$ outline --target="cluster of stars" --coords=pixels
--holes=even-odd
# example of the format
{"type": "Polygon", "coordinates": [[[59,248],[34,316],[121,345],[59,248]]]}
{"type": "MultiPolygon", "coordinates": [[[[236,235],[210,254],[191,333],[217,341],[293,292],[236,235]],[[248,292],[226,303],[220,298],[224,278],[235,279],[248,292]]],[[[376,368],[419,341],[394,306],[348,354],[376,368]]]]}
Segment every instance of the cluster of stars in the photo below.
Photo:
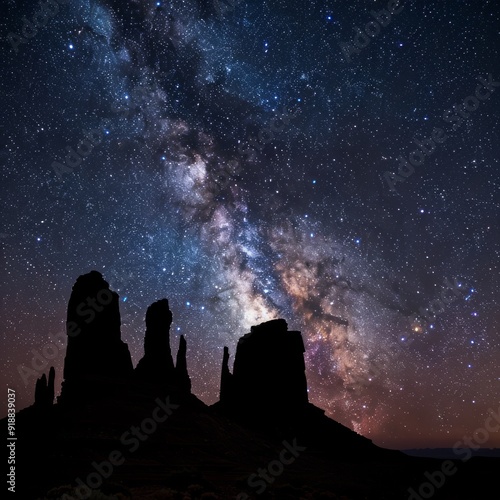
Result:
{"type": "MultiPolygon", "coordinates": [[[[220,18],[213,7],[187,0],[180,2],[127,3],[114,7],[94,2],[73,5],[19,54],[7,53],[1,87],[5,102],[6,145],[1,148],[3,225],[0,232],[4,266],[2,275],[6,321],[2,333],[3,378],[18,388],[20,406],[32,403],[32,387],[20,387],[16,368],[49,333],[64,328],[67,300],[77,276],[98,269],[121,296],[122,337],[129,345],[135,364],[143,354],[144,314],[150,303],[167,296],[174,315],[170,342],[175,346],[181,331],[188,341],[188,363],[195,394],[208,403],[217,400],[223,345],[234,355],[238,338],[259,322],[283,316],[291,329],[301,329],[305,341],[309,398],[329,415],[386,447],[431,446],[435,429],[453,441],[461,428],[476,428],[487,408],[498,401],[498,328],[499,186],[497,101],[487,106],[436,154],[395,193],[389,193],[379,173],[395,168],[411,137],[425,135],[437,116],[465,93],[478,74],[490,73],[500,79],[497,53],[500,9],[494,1],[439,2],[427,5],[406,4],[405,12],[348,65],[338,44],[352,36],[352,25],[366,18],[366,6],[338,3],[334,12],[314,2],[246,2],[220,18]],[[50,166],[66,148],[83,139],[82,131],[97,127],[107,119],[102,141],[79,167],[58,182],[50,166]],[[474,286],[424,328],[413,320],[433,300],[445,277],[458,276],[474,286]],[[268,141],[254,142],[246,155],[238,148],[270,127],[277,112],[289,103],[300,104],[300,112],[268,141]],[[230,161],[239,167],[222,184],[221,173],[230,161]],[[117,102],[126,106],[126,113],[112,108],[117,102]]],[[[3,26],[16,26],[24,12],[7,6],[3,26]]],[[[53,360],[60,383],[63,356],[53,360]]]]}

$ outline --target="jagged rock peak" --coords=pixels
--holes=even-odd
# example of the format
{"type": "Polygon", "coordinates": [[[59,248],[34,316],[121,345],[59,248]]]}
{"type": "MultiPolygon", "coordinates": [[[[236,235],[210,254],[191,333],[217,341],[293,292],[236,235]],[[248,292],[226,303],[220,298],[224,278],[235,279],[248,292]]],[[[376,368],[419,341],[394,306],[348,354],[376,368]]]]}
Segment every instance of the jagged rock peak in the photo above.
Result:
{"type": "Polygon", "coordinates": [[[55,371],[54,367],[50,367],[48,381],[46,375],[44,374],[36,381],[35,392],[35,406],[39,407],[43,407],[52,406],[54,399],[54,391],[55,371]]]}

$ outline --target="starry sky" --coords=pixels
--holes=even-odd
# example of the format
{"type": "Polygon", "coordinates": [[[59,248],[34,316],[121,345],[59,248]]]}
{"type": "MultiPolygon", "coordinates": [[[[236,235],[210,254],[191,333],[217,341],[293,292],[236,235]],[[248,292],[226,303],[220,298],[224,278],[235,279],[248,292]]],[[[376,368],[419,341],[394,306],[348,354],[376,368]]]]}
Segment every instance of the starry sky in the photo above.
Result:
{"type": "MultiPolygon", "coordinates": [[[[281,316],[304,336],[310,401],[326,410],[328,415],[381,445],[394,448],[449,446],[484,424],[489,409],[498,410],[500,377],[499,314],[499,215],[500,5],[495,0],[360,1],[233,0],[232,5],[214,0],[62,0],[44,17],[34,2],[3,0],[0,19],[2,43],[1,122],[1,368],[4,404],[8,387],[16,389],[18,410],[33,403],[35,376],[23,381],[19,371],[56,334],[64,332],[66,305],[76,277],[96,268],[120,296],[122,335],[136,364],[142,355],[146,306],[166,296],[174,315],[170,340],[175,354],[181,333],[188,341],[188,364],[194,393],[209,405],[217,400],[224,344],[230,348],[232,366],[237,340],[255,324],[281,316]]],[[[56,367],[56,388],[61,383],[64,349],[49,362],[56,367]]],[[[483,447],[500,447],[498,432],[483,447]]]]}

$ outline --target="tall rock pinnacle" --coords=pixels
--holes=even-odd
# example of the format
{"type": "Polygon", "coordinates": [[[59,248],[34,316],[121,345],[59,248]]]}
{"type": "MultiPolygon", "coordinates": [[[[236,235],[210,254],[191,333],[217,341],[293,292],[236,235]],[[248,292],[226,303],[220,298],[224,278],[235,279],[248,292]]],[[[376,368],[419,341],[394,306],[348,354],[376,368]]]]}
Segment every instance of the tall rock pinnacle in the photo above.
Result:
{"type": "Polygon", "coordinates": [[[41,407],[46,405],[47,387],[47,379],[45,373],[39,378],[37,379],[35,389],[35,406],[41,407]]]}
{"type": "Polygon", "coordinates": [[[64,363],[64,381],[61,396],[61,401],[91,397],[94,393],[98,393],[102,386],[103,381],[123,380],[128,378],[132,375],[133,369],[131,358],[127,345],[121,340],[119,302],[118,294],[109,289],[109,285],[98,271],[92,271],[87,274],[79,276],[75,283],[69,300],[67,312],[67,329],[68,341],[66,355],[64,363]]]}
{"type": "Polygon", "coordinates": [[[220,388],[220,393],[219,398],[222,403],[231,402],[233,394],[232,388],[233,380],[233,376],[230,372],[229,367],[229,349],[225,345],[224,349],[221,375],[220,388]]]}
{"type": "Polygon", "coordinates": [[[55,371],[54,367],[50,367],[49,374],[47,386],[47,403],[48,405],[52,405],[54,401],[55,390],[54,386],[55,380],[55,371]]]}
{"type": "Polygon", "coordinates": [[[177,387],[181,392],[188,393],[191,391],[191,381],[188,373],[186,356],[187,346],[186,341],[183,335],[180,335],[179,348],[177,354],[175,372],[175,382],[177,387]]]}
{"type": "Polygon", "coordinates": [[[137,377],[142,380],[163,385],[166,383],[172,382],[174,374],[174,367],[170,344],[170,328],[172,321],[172,313],[167,299],[162,299],[148,306],[146,314],[146,330],[144,344],[144,356],[139,362],[135,370],[137,377]]]}

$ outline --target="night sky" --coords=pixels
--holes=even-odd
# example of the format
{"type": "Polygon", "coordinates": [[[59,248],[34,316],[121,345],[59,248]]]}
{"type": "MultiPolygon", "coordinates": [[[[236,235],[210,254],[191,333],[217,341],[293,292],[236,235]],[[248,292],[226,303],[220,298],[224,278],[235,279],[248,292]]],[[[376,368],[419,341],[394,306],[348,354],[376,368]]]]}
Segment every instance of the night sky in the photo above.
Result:
{"type": "MultiPolygon", "coordinates": [[[[23,381],[18,367],[31,367],[32,349],[40,351],[53,335],[64,332],[67,303],[75,278],[96,268],[120,296],[123,340],[128,343],[135,366],[143,354],[146,306],[166,296],[174,315],[170,341],[175,355],[181,333],[188,342],[187,360],[194,393],[209,405],[218,399],[223,346],[229,346],[231,368],[237,340],[255,324],[282,316],[292,330],[303,331],[310,400],[335,419],[386,447],[450,446],[483,425],[490,409],[498,410],[500,377],[499,314],[500,126],[500,6],[496,0],[334,1],[236,0],[234,9],[214,0],[53,1],[47,20],[38,15],[38,28],[31,24],[40,7],[33,1],[1,1],[1,228],[1,343],[2,403],[9,387],[16,389],[18,410],[34,402],[34,375],[23,381]],[[390,7],[393,15],[375,14],[390,7]]],[[[56,387],[60,386],[64,356],[62,347],[49,363],[56,367],[56,387]]],[[[500,447],[498,432],[483,447],[500,447]]]]}

